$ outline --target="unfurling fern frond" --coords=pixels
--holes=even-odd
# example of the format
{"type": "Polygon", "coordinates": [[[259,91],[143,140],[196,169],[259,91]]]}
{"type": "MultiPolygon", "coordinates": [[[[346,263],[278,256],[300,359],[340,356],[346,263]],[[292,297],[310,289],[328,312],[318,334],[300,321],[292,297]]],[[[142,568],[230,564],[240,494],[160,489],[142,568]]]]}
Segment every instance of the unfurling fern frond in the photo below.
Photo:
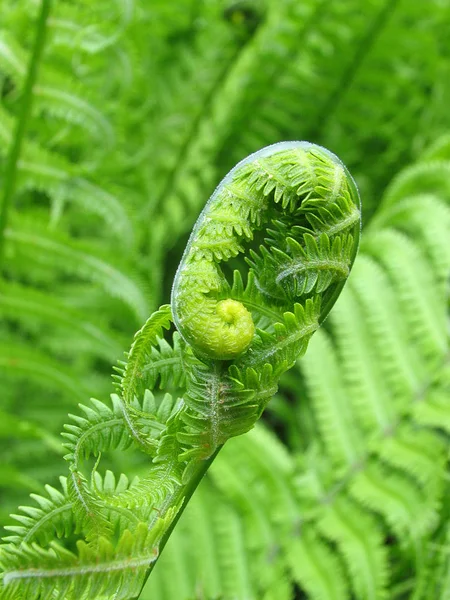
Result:
{"type": "Polygon", "coordinates": [[[0,379],[2,383],[0,419],[0,514],[10,512],[25,487],[35,492],[28,506],[18,509],[0,558],[5,574],[0,584],[0,598],[45,600],[156,600],[387,600],[450,600],[448,475],[449,399],[448,299],[450,263],[450,135],[436,142],[419,163],[396,176],[373,216],[381,191],[396,169],[450,123],[448,3],[436,0],[425,3],[378,0],[330,2],[326,0],[111,1],[0,0],[0,185],[6,201],[0,200],[0,379]],[[238,165],[220,185],[198,223],[180,267],[171,305],[147,316],[167,299],[180,243],[219,178],[244,156],[282,139],[312,139],[342,156],[364,192],[366,229],[360,257],[336,306],[322,325],[351,270],[359,239],[360,208],[354,185],[342,163],[321,147],[292,142],[262,150],[238,165]],[[61,446],[45,428],[59,427],[65,411],[73,413],[64,434],[68,470],[59,487],[48,451],[61,453],[61,446]],[[116,393],[109,402],[108,365],[123,354],[124,338],[145,323],[116,374],[116,393]],[[188,506],[159,562],[159,555],[200,478],[214,459],[213,467],[188,506]],[[267,407],[264,418],[277,432],[253,425],[267,407]],[[153,571],[149,589],[139,592],[149,571],[153,571]],[[41,489],[44,479],[56,487],[41,489]]]}
{"type": "MultiPolygon", "coordinates": [[[[83,416],[74,416],[65,433],[69,472],[62,495],[49,488],[50,499],[36,498],[40,508],[24,509],[2,555],[5,598],[85,599],[89,597],[125,599],[138,595],[145,578],[163,548],[176,521],[212,460],[227,440],[251,430],[277,389],[279,377],[305,352],[310,339],[334,304],[350,271],[358,248],[360,221],[359,197],[353,180],[337,157],[324,149],[305,142],[287,142],[265,148],[238,164],[217,188],[195,226],[174,281],[171,306],[165,304],[149,318],[137,335],[115,378],[119,395],[112,395],[112,407],[94,399],[89,406],[81,405],[83,416]],[[132,447],[142,452],[147,471],[130,485],[123,477],[117,482],[109,471],[101,478],[102,454],[132,447]],[[50,540],[52,530],[70,541],[67,548],[50,540]],[[232,259],[237,267],[231,284],[227,262],[232,259]],[[97,457],[89,478],[85,472],[92,457],[97,457]],[[174,395],[157,390],[169,386],[174,395]],[[249,267],[241,258],[252,256],[249,267]],[[77,540],[74,554],[71,535],[77,540]],[[179,333],[170,331],[174,322],[179,333]]],[[[42,260],[56,251],[83,276],[99,278],[113,294],[118,295],[139,315],[146,303],[138,288],[120,272],[76,247],[62,246],[54,239],[25,232],[11,231],[8,237],[16,252],[32,250],[42,260]]],[[[238,521],[231,531],[223,525],[230,514],[224,506],[220,525],[225,542],[237,551],[241,542],[238,521]]],[[[357,557],[359,538],[348,550],[349,562],[357,557]]],[[[285,506],[291,515],[292,503],[281,490],[276,490],[285,506]]],[[[340,531],[328,533],[340,544],[340,531]]],[[[242,581],[242,590],[251,591],[242,581]]]]}
{"type": "MultiPolygon", "coordinates": [[[[333,207],[341,197],[345,197],[351,213],[359,214],[359,204],[355,185],[338,159],[325,150],[304,142],[276,144],[252,155],[237,165],[217,188],[195,226],[175,279],[172,297],[175,324],[188,343],[200,354],[217,359],[233,359],[250,347],[255,333],[252,316],[242,303],[230,298],[226,300],[219,299],[228,285],[220,264],[244,252],[258,231],[262,230],[276,220],[287,226],[296,226],[312,233],[311,216],[326,206],[333,207]],[[242,225],[248,223],[250,230],[242,225]]],[[[261,284],[261,279],[273,278],[276,282],[279,272],[258,261],[253,263],[252,268],[258,287],[266,298],[264,304],[269,307],[278,305],[284,311],[292,309],[292,301],[270,296],[261,284]]],[[[344,214],[340,229],[333,228],[330,235],[353,233],[352,252],[346,247],[343,260],[350,267],[357,247],[360,227],[359,220],[347,220],[344,214]]],[[[333,303],[343,284],[339,279],[327,289],[321,289],[323,318],[333,303]]],[[[309,256],[312,250],[311,262],[315,257],[315,247],[311,246],[309,237],[296,240],[309,256]]],[[[334,264],[321,267],[328,271],[333,281],[334,264]]],[[[286,247],[278,248],[288,254],[293,252],[286,241],[286,247]]],[[[296,298],[307,294],[306,290],[300,289],[296,298]]],[[[331,211],[326,222],[333,221],[331,211]]],[[[266,250],[271,245],[266,237],[266,250]]]]}
{"type": "MultiPolygon", "coordinates": [[[[450,212],[445,187],[433,189],[436,195],[423,195],[419,180],[415,180],[414,194],[386,204],[366,230],[355,268],[325,325],[313,338],[304,357],[282,382],[284,394],[301,395],[301,402],[283,404],[281,393],[268,408],[277,426],[277,435],[286,436],[290,449],[262,426],[228,442],[212,466],[200,496],[194,496],[143,593],[142,600],[195,597],[199,589],[207,597],[215,597],[218,581],[226,599],[240,597],[244,588],[250,599],[293,600],[296,584],[310,600],[382,600],[388,596],[418,600],[445,598],[448,590],[448,455],[450,378],[447,328],[450,212]],[[221,538],[211,522],[221,501],[228,507],[221,515],[235,539],[221,538]],[[241,573],[235,561],[246,566],[245,589],[241,579],[227,579],[227,573],[241,573]],[[211,544],[203,529],[206,525],[221,548],[207,551],[211,544]],[[208,574],[201,557],[208,553],[208,574]],[[195,539],[195,553],[187,551],[195,539]],[[234,514],[240,515],[238,531],[234,514]],[[239,539],[239,554],[234,544],[239,539]]],[[[271,373],[241,369],[250,350],[229,371],[248,390],[273,381],[271,373]]],[[[249,311],[262,295],[252,275],[246,288],[239,274],[231,288],[249,311]]],[[[275,310],[257,314],[260,328],[272,318],[282,321],[275,310]]],[[[272,226],[271,240],[289,230],[272,226]]]]}

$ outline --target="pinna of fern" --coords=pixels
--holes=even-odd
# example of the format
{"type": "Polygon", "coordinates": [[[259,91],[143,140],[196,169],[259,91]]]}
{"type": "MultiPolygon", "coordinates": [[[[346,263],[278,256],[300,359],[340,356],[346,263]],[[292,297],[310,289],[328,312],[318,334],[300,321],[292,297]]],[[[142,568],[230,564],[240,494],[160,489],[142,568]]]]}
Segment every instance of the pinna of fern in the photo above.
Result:
{"type": "Polygon", "coordinates": [[[48,497],[37,496],[38,508],[22,508],[2,550],[3,598],[85,598],[89,597],[125,599],[136,597],[178,518],[213,458],[226,440],[250,430],[277,389],[278,379],[306,350],[308,342],[330,310],[345,283],[358,247],[360,224],[359,197],[353,180],[339,159],[325,149],[305,142],[285,142],[263,149],[238,164],[216,189],[194,228],[174,282],[171,306],[165,305],[155,312],[138,332],[125,362],[118,367],[117,392],[111,407],[95,400],[82,408],[84,416],[74,416],[65,433],[69,470],[62,493],[48,487],[48,497]],[[147,475],[131,483],[121,476],[116,487],[99,476],[102,453],[132,447],[146,455],[150,462],[147,475]],[[171,394],[156,390],[171,380],[171,394]],[[232,259],[237,268],[231,282],[228,266],[232,259]],[[77,549],[63,541],[74,535],[77,549]],[[278,247],[273,259],[270,248],[278,247]],[[91,476],[85,474],[91,462],[91,476]]]}

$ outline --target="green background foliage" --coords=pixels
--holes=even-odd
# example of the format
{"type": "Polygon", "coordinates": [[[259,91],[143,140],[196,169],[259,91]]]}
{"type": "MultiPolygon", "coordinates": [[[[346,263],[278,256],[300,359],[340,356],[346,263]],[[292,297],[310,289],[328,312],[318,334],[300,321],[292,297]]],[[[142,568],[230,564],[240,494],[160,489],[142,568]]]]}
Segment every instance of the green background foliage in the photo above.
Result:
{"type": "MultiPolygon", "coordinates": [[[[267,0],[263,2],[214,0],[53,2],[37,81],[32,91],[31,113],[19,160],[15,195],[8,215],[0,287],[0,452],[1,523],[32,493],[44,493],[45,482],[59,488],[62,450],[59,434],[68,414],[92,396],[106,401],[112,390],[111,367],[130,346],[133,335],[152,311],[169,299],[171,282],[194,221],[215,186],[236,162],[270,142],[303,139],[326,146],[340,157],[354,175],[362,195],[364,227],[360,253],[345,291],[303,359],[281,381],[280,389],[255,430],[226,444],[188,507],[141,597],[184,600],[397,599],[430,600],[450,598],[450,554],[448,448],[450,430],[448,320],[448,278],[450,271],[450,55],[450,6],[447,1],[357,0],[267,0]]],[[[40,3],[34,0],[1,0],[0,11],[0,191],[7,182],[7,156],[16,135],[40,3]]],[[[120,472],[140,476],[147,465],[136,453],[117,450],[102,457],[110,488],[120,472]]]]}

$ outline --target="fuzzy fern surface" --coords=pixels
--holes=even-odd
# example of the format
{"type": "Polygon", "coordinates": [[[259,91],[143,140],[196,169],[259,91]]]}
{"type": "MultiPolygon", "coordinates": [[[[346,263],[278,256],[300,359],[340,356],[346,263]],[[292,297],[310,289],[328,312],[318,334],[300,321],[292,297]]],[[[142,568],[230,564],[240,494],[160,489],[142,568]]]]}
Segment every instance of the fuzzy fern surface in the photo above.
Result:
{"type": "MultiPolygon", "coordinates": [[[[449,6],[439,0],[422,3],[380,0],[328,2],[317,0],[118,1],[6,0],[0,3],[0,377],[0,522],[10,524],[8,564],[20,568],[19,544],[26,553],[29,566],[46,564],[62,594],[72,574],[84,572],[77,585],[100,597],[112,597],[100,572],[109,565],[110,585],[137,595],[149,565],[155,568],[141,598],[251,600],[270,598],[435,600],[450,597],[448,477],[449,389],[448,356],[450,53],[447,31],[449,6]],[[291,187],[292,154],[285,154],[280,179],[270,177],[270,157],[255,169],[246,162],[214,197],[234,208],[229,219],[212,200],[213,230],[198,228],[199,240],[187,245],[189,232],[218,181],[239,161],[269,144],[303,138],[335,152],[351,170],[363,197],[364,235],[349,283],[300,362],[293,361],[328,310],[351,266],[357,236],[355,203],[346,201],[353,192],[340,186],[336,161],[320,172],[314,211],[306,188],[291,187]],[[179,515],[152,510],[196,475],[195,462],[208,464],[225,438],[251,428],[267,399],[275,393],[257,428],[226,443],[185,511],[156,567],[155,542],[179,515]],[[201,346],[190,352],[193,339],[182,306],[161,307],[133,342],[133,334],[168,297],[184,248],[185,276],[177,275],[180,298],[196,291],[192,306],[219,315],[215,325],[232,335],[226,344],[204,331],[201,346]],[[274,201],[242,212],[247,184],[274,201]],[[221,368],[211,376],[211,352],[233,366],[224,384],[221,368]],[[116,392],[111,398],[111,367],[133,343],[130,354],[119,367],[116,392]],[[330,211],[322,188],[332,174],[335,195],[330,211]],[[205,290],[200,292],[191,267],[198,261],[205,290]],[[72,412],[63,450],[58,434],[72,412]],[[183,457],[167,471],[165,459],[175,453],[183,457]],[[347,219],[348,230],[339,232],[329,225],[347,219]],[[198,397],[216,399],[204,413],[198,397]],[[233,430],[230,414],[239,412],[243,419],[233,430]],[[60,479],[62,454],[71,466],[60,479]],[[92,569],[94,543],[99,569],[92,569]],[[153,525],[150,537],[139,522],[153,525]]],[[[324,156],[293,146],[289,151],[317,171],[324,156]]]]}

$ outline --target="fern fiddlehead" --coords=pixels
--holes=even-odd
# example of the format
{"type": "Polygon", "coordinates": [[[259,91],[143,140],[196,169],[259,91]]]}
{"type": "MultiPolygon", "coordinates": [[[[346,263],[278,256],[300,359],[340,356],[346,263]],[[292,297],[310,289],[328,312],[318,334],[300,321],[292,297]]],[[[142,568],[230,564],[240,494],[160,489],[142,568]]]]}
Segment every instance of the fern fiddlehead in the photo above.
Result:
{"type": "Polygon", "coordinates": [[[333,302],[350,269],[353,251],[359,234],[359,202],[354,182],[338,158],[323,148],[304,142],[283,142],[260,150],[242,161],[229,173],[217,188],[197,221],[175,278],[172,296],[172,309],[177,327],[188,343],[201,354],[214,359],[225,360],[234,359],[249,347],[254,337],[255,327],[251,312],[242,301],[227,297],[229,285],[220,264],[243,253],[258,232],[271,225],[270,234],[259,247],[259,254],[252,249],[249,262],[260,294],[259,301],[269,308],[275,306],[278,312],[289,309],[297,298],[315,293],[326,294],[325,305],[333,302]]]}
{"type": "Polygon", "coordinates": [[[27,508],[19,515],[0,557],[4,569],[2,594],[4,598],[102,598],[135,599],[183,509],[218,450],[229,438],[250,430],[277,389],[279,376],[294,364],[333,305],[349,273],[359,244],[360,210],[357,188],[343,164],[329,150],[304,142],[284,142],[263,149],[240,162],[219,185],[196,223],[175,278],[171,305],[160,307],[137,334],[126,361],[117,370],[118,395],[113,395],[113,409],[96,400],[66,430],[69,470],[62,494],[49,487],[49,498],[36,497],[40,508],[27,508]],[[100,477],[100,453],[132,446],[144,453],[152,461],[144,477],[131,484],[122,475],[117,486],[109,474],[100,477]],[[76,553],[52,540],[54,530],[59,537],[78,537],[76,553]],[[89,479],[84,473],[87,458],[98,456],[89,479]],[[165,386],[171,381],[170,394],[157,391],[157,384],[165,386]],[[230,265],[236,266],[231,280],[230,265]]]}

